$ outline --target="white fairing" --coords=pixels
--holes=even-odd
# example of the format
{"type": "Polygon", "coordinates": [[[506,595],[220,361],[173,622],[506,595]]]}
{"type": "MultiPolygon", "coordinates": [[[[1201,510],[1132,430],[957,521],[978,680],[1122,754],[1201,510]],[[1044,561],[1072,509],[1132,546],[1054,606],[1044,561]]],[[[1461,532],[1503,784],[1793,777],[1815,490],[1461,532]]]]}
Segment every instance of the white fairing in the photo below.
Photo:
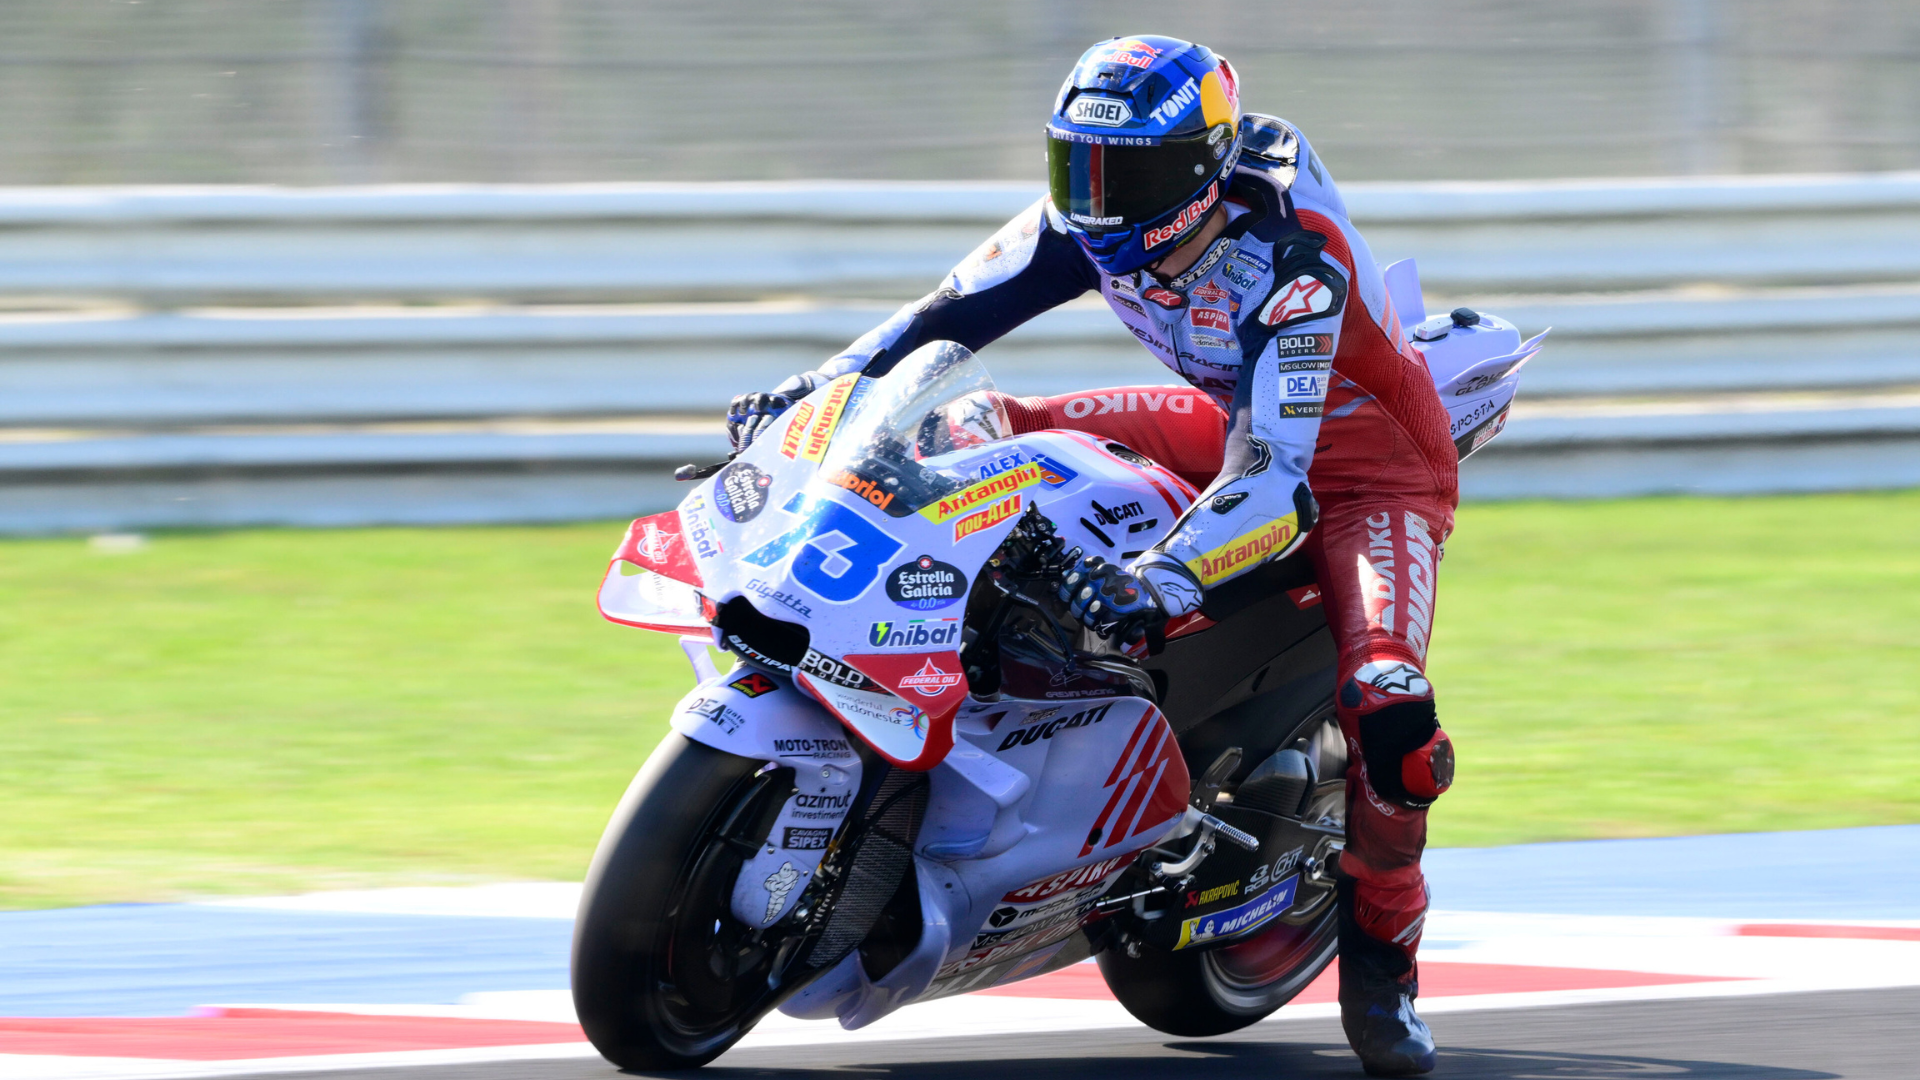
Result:
{"type": "Polygon", "coordinates": [[[1518,330],[1503,318],[1482,312],[1478,324],[1456,327],[1445,314],[1426,319],[1416,264],[1407,259],[1388,266],[1383,275],[1396,308],[1408,316],[1404,322],[1409,344],[1424,357],[1450,421],[1450,435],[1462,460],[1488,443],[1502,431],[1517,390],[1521,368],[1539,352],[1550,329],[1522,342],[1518,330]],[[1430,340],[1421,340],[1422,325],[1442,334],[1430,340]]]}
{"type": "Polygon", "coordinates": [[[957,721],[955,750],[930,775],[930,798],[915,857],[927,927],[914,953],[880,980],[870,980],[854,955],[781,1007],[790,1015],[812,1018],[836,1016],[850,1029],[871,1022],[903,1003],[1016,981],[1082,957],[1064,954],[1097,899],[1140,850],[1161,840],[1182,823],[1190,780],[1171,731],[1157,710],[1141,699],[1108,697],[1061,702],[1013,701],[968,704],[957,721]]]}

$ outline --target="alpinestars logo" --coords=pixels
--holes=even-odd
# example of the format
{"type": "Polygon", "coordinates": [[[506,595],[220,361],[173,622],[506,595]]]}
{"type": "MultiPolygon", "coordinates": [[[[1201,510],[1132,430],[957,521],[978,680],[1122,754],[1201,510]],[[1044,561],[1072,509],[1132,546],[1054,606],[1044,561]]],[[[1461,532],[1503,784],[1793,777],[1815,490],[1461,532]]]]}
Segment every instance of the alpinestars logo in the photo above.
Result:
{"type": "Polygon", "coordinates": [[[1309,318],[1328,314],[1335,306],[1335,291],[1328,283],[1315,274],[1303,273],[1276,291],[1260,313],[1260,321],[1268,326],[1279,326],[1309,318]]]}

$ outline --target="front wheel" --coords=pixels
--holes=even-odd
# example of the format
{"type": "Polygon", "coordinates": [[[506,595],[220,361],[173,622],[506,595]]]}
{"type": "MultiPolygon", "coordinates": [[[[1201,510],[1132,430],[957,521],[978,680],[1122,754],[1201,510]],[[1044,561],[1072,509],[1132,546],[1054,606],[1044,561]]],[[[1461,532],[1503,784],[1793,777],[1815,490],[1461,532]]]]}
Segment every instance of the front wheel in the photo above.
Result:
{"type": "Polygon", "coordinates": [[[627,1070],[693,1068],[712,1060],[745,1034],[782,996],[772,986],[777,944],[735,920],[731,912],[731,891],[744,857],[763,838],[732,834],[771,824],[768,803],[776,813],[786,778],[757,761],[732,755],[670,733],[636,776],[608,826],[588,873],[573,940],[572,985],[576,1013],[589,1040],[613,1064],[627,1070]]]}

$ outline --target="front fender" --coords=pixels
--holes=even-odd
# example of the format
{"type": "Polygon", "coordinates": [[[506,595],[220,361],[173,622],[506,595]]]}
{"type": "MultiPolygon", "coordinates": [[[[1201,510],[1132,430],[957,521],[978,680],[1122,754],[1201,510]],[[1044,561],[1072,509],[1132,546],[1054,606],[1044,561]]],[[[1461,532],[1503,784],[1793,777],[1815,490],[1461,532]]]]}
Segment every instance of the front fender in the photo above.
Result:
{"type": "Polygon", "coordinates": [[[702,681],[674,708],[671,728],[688,739],[737,756],[793,768],[794,786],[759,851],[746,860],[737,878],[732,899],[733,915],[750,926],[765,927],[785,917],[796,905],[851,808],[862,778],[862,764],[843,726],[783,677],[744,667],[702,681]]]}

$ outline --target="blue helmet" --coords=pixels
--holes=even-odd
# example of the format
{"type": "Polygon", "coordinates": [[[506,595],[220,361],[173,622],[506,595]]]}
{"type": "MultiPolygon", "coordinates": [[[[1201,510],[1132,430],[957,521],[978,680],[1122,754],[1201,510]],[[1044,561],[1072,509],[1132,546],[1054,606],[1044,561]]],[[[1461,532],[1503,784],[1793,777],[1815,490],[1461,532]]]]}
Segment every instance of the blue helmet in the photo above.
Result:
{"type": "Polygon", "coordinates": [[[1061,91],[1047,129],[1050,190],[1053,205],[1090,258],[1108,274],[1127,274],[1161,258],[1195,234],[1224,193],[1239,153],[1237,80],[1229,63],[1203,47],[1165,36],[1111,38],[1084,53],[1061,91]]]}

